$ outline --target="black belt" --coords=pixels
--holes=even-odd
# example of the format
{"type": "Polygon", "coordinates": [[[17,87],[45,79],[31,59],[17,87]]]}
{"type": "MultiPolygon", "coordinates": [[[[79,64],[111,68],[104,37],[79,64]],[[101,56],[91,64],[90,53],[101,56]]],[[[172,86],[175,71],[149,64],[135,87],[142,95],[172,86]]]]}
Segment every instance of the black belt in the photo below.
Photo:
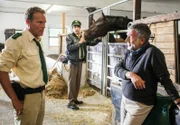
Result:
{"type": "Polygon", "coordinates": [[[24,92],[25,94],[29,94],[41,92],[45,89],[45,86],[40,86],[42,87],[34,88],[24,88],[24,92]]]}

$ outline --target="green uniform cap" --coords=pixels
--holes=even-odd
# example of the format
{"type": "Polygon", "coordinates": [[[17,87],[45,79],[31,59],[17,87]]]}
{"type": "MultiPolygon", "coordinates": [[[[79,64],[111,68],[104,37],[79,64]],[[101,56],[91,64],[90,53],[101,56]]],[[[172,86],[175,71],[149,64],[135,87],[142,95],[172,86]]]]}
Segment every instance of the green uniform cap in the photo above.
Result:
{"type": "Polygon", "coordinates": [[[81,22],[78,20],[74,20],[72,23],[72,27],[75,26],[81,26],[81,22]]]}

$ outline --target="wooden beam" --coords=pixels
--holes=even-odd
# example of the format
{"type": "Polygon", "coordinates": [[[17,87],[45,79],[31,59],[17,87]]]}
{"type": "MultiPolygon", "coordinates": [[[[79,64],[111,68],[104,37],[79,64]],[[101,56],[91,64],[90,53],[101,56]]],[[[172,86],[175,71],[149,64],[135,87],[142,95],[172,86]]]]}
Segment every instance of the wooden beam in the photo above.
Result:
{"type": "Polygon", "coordinates": [[[175,67],[176,71],[175,69],[176,73],[175,72],[176,75],[176,82],[179,83],[180,83],[180,50],[179,45],[180,47],[179,43],[180,44],[178,37],[179,33],[178,28],[178,21],[174,21],[174,32],[175,46],[175,55],[174,53],[175,58],[174,56],[176,62],[175,65],[176,63],[175,67]]]}
{"type": "Polygon", "coordinates": [[[62,32],[64,35],[65,31],[65,13],[62,13],[62,32]]]}
{"type": "MultiPolygon", "coordinates": [[[[63,53],[62,52],[62,51],[63,43],[62,45],[63,40],[63,36],[61,35],[59,35],[59,54],[63,53]]],[[[62,13],[62,34],[65,34],[65,13],[62,13]]]]}
{"type": "Polygon", "coordinates": [[[134,21],[141,18],[141,0],[133,0],[133,21],[134,21]]]}
{"type": "Polygon", "coordinates": [[[179,20],[180,18],[180,13],[178,12],[174,12],[176,13],[164,14],[155,16],[144,18],[146,19],[142,19],[134,21],[134,23],[141,23],[152,24],[156,23],[165,22],[176,20],[179,20]]]}

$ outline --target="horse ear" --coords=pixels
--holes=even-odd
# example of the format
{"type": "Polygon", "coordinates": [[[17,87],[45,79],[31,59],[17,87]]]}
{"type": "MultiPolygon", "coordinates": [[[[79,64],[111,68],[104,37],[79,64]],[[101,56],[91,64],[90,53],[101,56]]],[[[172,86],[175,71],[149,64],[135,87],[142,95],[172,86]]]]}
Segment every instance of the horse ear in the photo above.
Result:
{"type": "Polygon", "coordinates": [[[102,11],[102,16],[105,21],[106,19],[106,17],[102,11]]]}
{"type": "Polygon", "coordinates": [[[102,11],[102,16],[105,17],[104,13],[102,11]]]}

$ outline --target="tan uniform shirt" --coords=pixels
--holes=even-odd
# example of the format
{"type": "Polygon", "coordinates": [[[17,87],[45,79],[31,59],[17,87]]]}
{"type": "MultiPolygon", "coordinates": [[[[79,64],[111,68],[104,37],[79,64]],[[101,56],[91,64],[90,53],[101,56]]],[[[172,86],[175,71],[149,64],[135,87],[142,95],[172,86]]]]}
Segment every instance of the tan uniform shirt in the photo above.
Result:
{"type": "Polygon", "coordinates": [[[36,38],[27,30],[22,31],[22,35],[15,39],[9,38],[5,43],[5,48],[0,55],[0,71],[9,72],[11,68],[14,72],[19,78],[21,85],[24,87],[36,88],[41,86],[45,85],[44,81],[43,80],[43,76],[41,68],[41,63],[39,53],[39,49],[34,40],[32,39],[36,38]]]}

